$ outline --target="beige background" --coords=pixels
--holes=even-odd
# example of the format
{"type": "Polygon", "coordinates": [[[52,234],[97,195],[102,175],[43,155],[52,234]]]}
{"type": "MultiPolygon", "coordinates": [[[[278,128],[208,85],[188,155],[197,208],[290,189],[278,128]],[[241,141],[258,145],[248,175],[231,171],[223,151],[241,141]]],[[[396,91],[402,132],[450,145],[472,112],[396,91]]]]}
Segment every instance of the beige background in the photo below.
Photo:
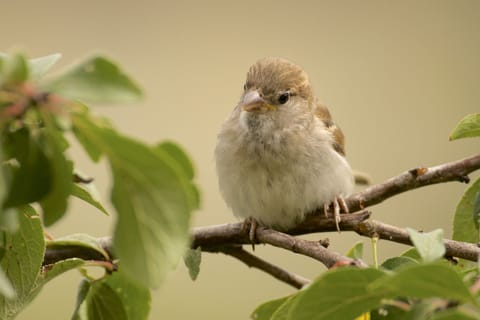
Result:
{"type": "MultiPolygon", "coordinates": [[[[304,66],[310,76],[317,94],[327,104],[346,134],[348,159],[354,168],[366,171],[378,182],[417,165],[429,166],[467,156],[479,151],[479,139],[448,142],[448,134],[463,116],[480,110],[480,1],[475,1],[245,1],[227,2],[175,1],[25,1],[2,1],[0,28],[1,50],[21,49],[33,57],[59,52],[65,56],[57,70],[91,53],[101,52],[115,59],[137,79],[146,92],[145,102],[129,106],[97,106],[96,111],[111,118],[119,130],[149,142],[172,139],[182,144],[194,159],[203,198],[202,208],[194,217],[194,225],[207,225],[234,221],[218,194],[212,154],[219,125],[236,103],[249,65],[264,56],[282,56],[304,66]]],[[[292,289],[255,270],[249,269],[228,257],[205,254],[199,279],[192,284],[182,263],[161,288],[153,293],[151,319],[245,319],[259,303],[291,293],[292,289]]],[[[455,205],[465,188],[462,184],[452,183],[427,188],[399,196],[373,209],[375,218],[392,223],[424,229],[444,228],[448,235],[455,205]]],[[[49,284],[19,319],[68,319],[73,309],[79,276],[75,271],[49,284]]],[[[74,201],[70,214],[50,230],[56,237],[78,231],[100,236],[110,233],[115,217],[106,217],[87,206],[74,201]]],[[[316,277],[324,268],[306,258],[259,245],[256,253],[307,277],[316,277]]],[[[92,165],[75,144],[70,153],[80,169],[96,178],[96,183],[104,199],[108,200],[109,178],[104,165],[92,165]]],[[[332,249],[343,252],[359,238],[351,234],[328,234],[332,241],[332,249]]],[[[380,243],[380,257],[387,257],[405,248],[380,243]]],[[[362,240],[369,249],[369,239],[362,240]]],[[[372,260],[368,249],[366,260],[372,260]]]]}

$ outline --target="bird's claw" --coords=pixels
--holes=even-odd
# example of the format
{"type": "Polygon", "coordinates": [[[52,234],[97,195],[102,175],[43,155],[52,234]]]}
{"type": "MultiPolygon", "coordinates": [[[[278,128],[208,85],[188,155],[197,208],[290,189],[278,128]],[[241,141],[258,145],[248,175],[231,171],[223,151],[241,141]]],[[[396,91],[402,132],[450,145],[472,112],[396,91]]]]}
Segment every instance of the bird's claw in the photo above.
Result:
{"type": "MultiPolygon", "coordinates": [[[[347,213],[349,213],[349,209],[343,197],[342,196],[338,196],[333,200],[331,204],[333,207],[333,216],[335,223],[337,231],[341,232],[340,231],[339,223],[341,222],[341,217],[340,212],[347,213]]],[[[330,206],[329,204],[324,204],[324,211],[325,217],[327,217],[328,219],[328,214],[330,206]]]]}
{"type": "Polygon", "coordinates": [[[258,226],[258,222],[255,218],[251,217],[249,217],[244,220],[242,227],[242,231],[245,233],[248,233],[249,240],[252,246],[252,250],[255,250],[256,236],[256,231],[258,226]]]}

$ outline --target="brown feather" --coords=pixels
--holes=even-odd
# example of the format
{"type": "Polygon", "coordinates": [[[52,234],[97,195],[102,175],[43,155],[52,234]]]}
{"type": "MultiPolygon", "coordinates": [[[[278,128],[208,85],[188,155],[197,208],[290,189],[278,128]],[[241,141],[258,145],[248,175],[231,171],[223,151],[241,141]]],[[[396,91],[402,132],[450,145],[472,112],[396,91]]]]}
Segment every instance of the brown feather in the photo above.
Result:
{"type": "Polygon", "coordinates": [[[293,95],[297,95],[306,100],[308,104],[315,107],[314,113],[324,123],[326,128],[330,133],[335,141],[332,144],[333,148],[341,155],[345,156],[344,136],[342,130],[335,124],[327,107],[317,102],[316,101],[306,72],[300,67],[293,63],[281,58],[270,57],[261,59],[251,66],[247,74],[247,80],[245,84],[245,89],[248,90],[254,88],[258,90],[263,98],[274,103],[273,98],[280,91],[288,90],[293,95]]]}
{"type": "Polygon", "coordinates": [[[331,134],[334,140],[333,144],[333,148],[339,153],[345,157],[345,140],[344,135],[341,129],[337,126],[333,120],[331,115],[327,107],[321,103],[317,102],[315,114],[325,125],[327,129],[331,134]]]}
{"type": "Polygon", "coordinates": [[[245,85],[247,89],[252,88],[256,88],[261,90],[261,94],[267,99],[282,90],[290,90],[292,95],[297,95],[312,103],[313,94],[307,74],[302,68],[284,59],[272,57],[259,60],[253,65],[252,65],[247,74],[247,80],[245,85]]]}

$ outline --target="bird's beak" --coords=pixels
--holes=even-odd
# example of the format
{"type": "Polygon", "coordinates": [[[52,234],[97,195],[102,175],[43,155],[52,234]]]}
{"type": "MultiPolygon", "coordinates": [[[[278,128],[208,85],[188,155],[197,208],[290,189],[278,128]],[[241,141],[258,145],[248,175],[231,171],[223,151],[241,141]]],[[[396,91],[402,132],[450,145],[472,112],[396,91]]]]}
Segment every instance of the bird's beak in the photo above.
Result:
{"type": "Polygon", "coordinates": [[[242,104],[242,108],[244,111],[251,112],[255,112],[262,113],[266,112],[270,110],[276,110],[275,106],[269,104],[262,98],[257,90],[253,90],[246,93],[243,98],[241,104],[242,104]]]}

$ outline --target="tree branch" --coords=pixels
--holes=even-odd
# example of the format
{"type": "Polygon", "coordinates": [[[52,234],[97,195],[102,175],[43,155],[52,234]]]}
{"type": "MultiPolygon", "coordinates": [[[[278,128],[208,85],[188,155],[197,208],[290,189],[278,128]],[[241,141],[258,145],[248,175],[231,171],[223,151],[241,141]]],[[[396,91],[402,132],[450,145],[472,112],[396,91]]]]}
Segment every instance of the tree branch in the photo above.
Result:
{"type": "MultiPolygon", "coordinates": [[[[374,220],[368,220],[360,223],[353,228],[354,231],[360,235],[368,237],[378,236],[381,239],[403,244],[412,245],[408,232],[405,229],[374,220]]],[[[445,255],[447,256],[456,257],[476,262],[480,256],[480,247],[476,244],[452,240],[448,239],[444,239],[446,251],[445,255]]]]}
{"type": "Polygon", "coordinates": [[[395,177],[389,179],[382,183],[370,187],[358,193],[351,195],[345,199],[348,206],[351,212],[363,209],[379,203],[395,195],[417,188],[434,184],[452,181],[469,182],[468,174],[476,170],[480,169],[480,154],[478,154],[467,158],[440,165],[434,167],[426,168],[422,167],[409,170],[395,177]]]}
{"type": "Polygon", "coordinates": [[[292,286],[297,289],[300,289],[311,282],[307,279],[299,275],[297,275],[286,270],[260,258],[252,254],[245,250],[240,246],[224,246],[222,247],[217,247],[217,249],[206,249],[206,251],[215,253],[216,252],[221,252],[225,254],[233,257],[243,262],[249,267],[256,268],[269,274],[275,278],[292,286]]]}
{"type": "MultiPolygon", "coordinates": [[[[480,168],[480,154],[463,159],[429,168],[416,168],[403,173],[348,197],[346,201],[351,211],[359,210],[379,203],[395,195],[424,186],[451,181],[469,182],[468,174],[480,168]]],[[[250,254],[238,246],[245,244],[250,244],[249,236],[242,230],[242,223],[225,224],[195,228],[192,233],[192,248],[201,247],[203,251],[212,252],[221,252],[235,257],[250,266],[258,268],[285,282],[297,287],[304,285],[306,280],[259,258],[250,254]]],[[[284,233],[266,228],[258,227],[256,233],[256,239],[261,243],[265,243],[314,258],[328,267],[332,267],[339,263],[361,263],[326,249],[318,242],[296,238],[293,236],[318,232],[335,231],[336,227],[333,219],[324,217],[322,210],[322,214],[315,213],[306,217],[302,223],[284,233]]],[[[370,237],[376,236],[386,240],[411,245],[408,234],[404,229],[369,219],[371,212],[364,210],[353,214],[342,214],[342,220],[340,224],[341,231],[353,231],[363,236],[370,237]]],[[[98,253],[92,249],[91,255],[86,248],[47,247],[44,261],[44,265],[72,257],[78,257],[88,260],[98,260],[98,253]]],[[[446,255],[476,261],[480,255],[480,248],[475,244],[445,239],[446,255]]],[[[111,237],[98,239],[106,251],[113,257],[111,237]]]]}
{"type": "MultiPolygon", "coordinates": [[[[230,245],[235,244],[250,244],[249,236],[242,229],[243,223],[231,223],[227,224],[215,225],[194,228],[192,235],[192,248],[201,247],[202,249],[212,246],[216,246],[224,244],[230,245]]],[[[325,217],[322,213],[322,215],[312,215],[307,217],[306,220],[296,227],[285,232],[291,235],[298,235],[326,231],[336,231],[336,227],[334,219],[325,217]]],[[[353,226],[369,218],[371,213],[366,210],[352,214],[342,214],[342,220],[340,224],[341,230],[353,230],[353,226]]],[[[259,227],[258,230],[263,229],[259,227]]]]}

